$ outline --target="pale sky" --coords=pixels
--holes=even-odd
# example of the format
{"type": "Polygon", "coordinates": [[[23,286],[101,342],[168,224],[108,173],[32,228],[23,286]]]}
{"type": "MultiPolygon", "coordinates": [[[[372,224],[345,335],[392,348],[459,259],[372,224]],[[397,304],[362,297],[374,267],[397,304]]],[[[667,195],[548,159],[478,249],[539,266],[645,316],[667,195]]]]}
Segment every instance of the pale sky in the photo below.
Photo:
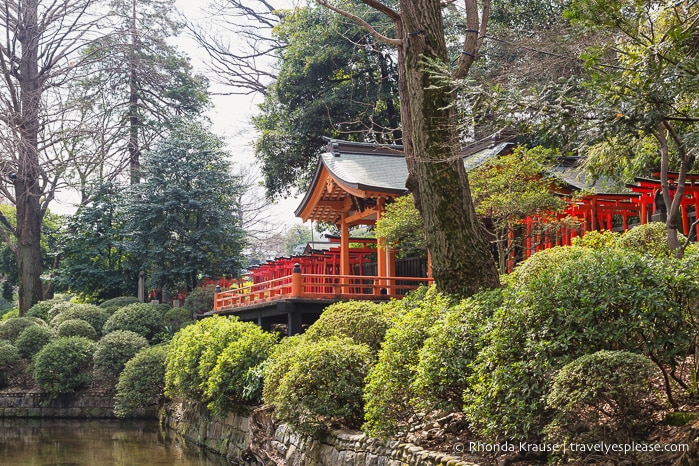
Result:
{"type": "MultiPolygon", "coordinates": [[[[249,166],[255,164],[255,159],[252,147],[255,136],[255,131],[251,123],[251,117],[255,114],[260,98],[251,96],[229,95],[213,95],[212,99],[214,106],[207,114],[212,122],[212,131],[226,140],[234,163],[249,166]]],[[[297,223],[302,221],[294,216],[293,212],[300,202],[301,196],[270,205],[271,215],[281,228],[297,223]]],[[[194,41],[184,36],[174,40],[178,47],[190,57],[196,72],[205,73],[203,62],[206,58],[204,51],[197,47],[194,41]]],[[[201,10],[207,4],[209,0],[177,0],[176,5],[188,18],[197,19],[202,17],[201,10]]],[[[51,211],[62,214],[71,214],[76,210],[74,205],[78,196],[63,192],[51,205],[51,211]]],[[[226,92],[228,89],[213,88],[212,92],[221,91],[226,92]]]]}

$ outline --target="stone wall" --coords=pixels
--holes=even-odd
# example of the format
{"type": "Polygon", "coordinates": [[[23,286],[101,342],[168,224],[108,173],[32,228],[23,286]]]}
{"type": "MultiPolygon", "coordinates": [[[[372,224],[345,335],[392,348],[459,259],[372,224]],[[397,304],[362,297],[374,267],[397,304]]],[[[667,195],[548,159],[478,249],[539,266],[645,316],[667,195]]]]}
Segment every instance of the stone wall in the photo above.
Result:
{"type": "Polygon", "coordinates": [[[17,393],[9,392],[0,392],[0,417],[18,417],[45,418],[50,417],[81,418],[114,418],[114,398],[112,394],[100,392],[85,392],[81,394],[52,399],[42,392],[30,392],[17,393]]]}
{"type": "Polygon", "coordinates": [[[163,422],[188,441],[204,446],[226,457],[232,464],[245,465],[333,466],[475,466],[474,463],[463,462],[443,453],[431,452],[410,444],[374,439],[361,433],[336,430],[314,437],[299,435],[286,425],[275,426],[269,431],[268,413],[259,410],[243,415],[230,414],[224,419],[212,418],[204,406],[191,403],[173,404],[164,411],[163,422]]]}

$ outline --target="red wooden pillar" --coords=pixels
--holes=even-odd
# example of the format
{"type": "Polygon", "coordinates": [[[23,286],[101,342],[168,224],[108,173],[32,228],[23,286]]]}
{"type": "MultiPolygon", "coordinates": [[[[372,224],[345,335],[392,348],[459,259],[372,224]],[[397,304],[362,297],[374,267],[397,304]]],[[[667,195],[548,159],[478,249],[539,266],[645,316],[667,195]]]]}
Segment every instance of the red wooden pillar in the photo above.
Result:
{"type": "Polygon", "coordinates": [[[685,235],[688,235],[689,229],[689,222],[687,209],[687,205],[684,201],[684,198],[681,202],[680,207],[682,215],[682,219],[683,229],[685,235]]]}
{"type": "MultiPolygon", "coordinates": [[[[343,212],[341,214],[341,221],[340,228],[341,232],[340,257],[340,275],[350,275],[349,227],[346,221],[347,213],[343,212]]],[[[349,289],[343,285],[342,290],[342,294],[348,293],[349,289]]],[[[343,278],[340,283],[347,284],[347,278],[343,278]]]]}

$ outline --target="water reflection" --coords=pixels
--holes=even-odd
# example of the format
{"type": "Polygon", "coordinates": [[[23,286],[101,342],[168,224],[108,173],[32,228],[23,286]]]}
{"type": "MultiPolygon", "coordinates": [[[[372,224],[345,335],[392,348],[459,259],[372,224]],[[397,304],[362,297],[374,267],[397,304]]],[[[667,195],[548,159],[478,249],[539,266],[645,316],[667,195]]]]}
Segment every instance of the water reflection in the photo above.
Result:
{"type": "Polygon", "coordinates": [[[0,464],[18,466],[100,466],[104,465],[125,466],[160,465],[193,466],[218,466],[227,464],[223,458],[179,442],[161,431],[155,421],[77,420],[51,419],[0,419],[0,464]]]}

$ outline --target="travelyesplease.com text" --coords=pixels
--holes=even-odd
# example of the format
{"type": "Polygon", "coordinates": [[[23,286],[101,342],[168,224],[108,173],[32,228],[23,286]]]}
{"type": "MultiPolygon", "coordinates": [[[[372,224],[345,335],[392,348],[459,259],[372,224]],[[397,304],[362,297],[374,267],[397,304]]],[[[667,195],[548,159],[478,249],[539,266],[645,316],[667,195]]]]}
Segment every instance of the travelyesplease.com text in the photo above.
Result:
{"type": "Polygon", "coordinates": [[[534,452],[560,452],[564,453],[569,452],[610,454],[615,453],[627,454],[637,452],[685,452],[689,450],[689,444],[678,444],[670,443],[666,444],[654,443],[606,443],[601,441],[593,443],[539,443],[517,442],[488,443],[475,441],[455,445],[454,450],[458,452],[483,453],[512,453],[517,452],[521,453],[534,452]]]}

